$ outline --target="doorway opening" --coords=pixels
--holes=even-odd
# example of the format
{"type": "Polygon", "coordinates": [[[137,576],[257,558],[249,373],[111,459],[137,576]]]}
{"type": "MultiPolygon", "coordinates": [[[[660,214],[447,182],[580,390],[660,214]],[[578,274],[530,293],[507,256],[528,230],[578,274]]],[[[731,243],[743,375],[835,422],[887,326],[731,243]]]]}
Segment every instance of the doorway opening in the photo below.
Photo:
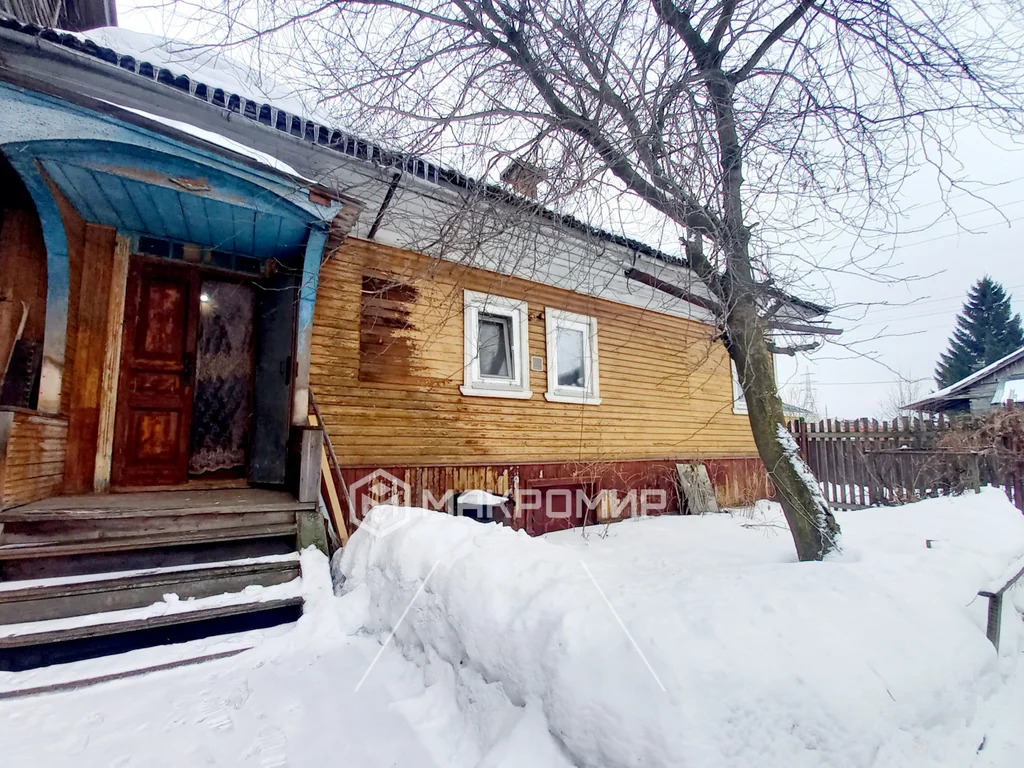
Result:
{"type": "Polygon", "coordinates": [[[112,472],[114,486],[131,488],[194,485],[204,488],[246,484],[251,456],[256,357],[257,296],[252,278],[155,258],[133,257],[127,285],[112,472]]]}

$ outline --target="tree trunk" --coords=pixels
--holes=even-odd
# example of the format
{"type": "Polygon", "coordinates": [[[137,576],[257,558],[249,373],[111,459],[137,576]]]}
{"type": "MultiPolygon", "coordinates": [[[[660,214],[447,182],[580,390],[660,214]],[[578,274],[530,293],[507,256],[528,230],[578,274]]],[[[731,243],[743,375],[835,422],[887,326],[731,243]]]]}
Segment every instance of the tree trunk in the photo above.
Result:
{"type": "MultiPolygon", "coordinates": [[[[722,173],[723,231],[716,233],[726,256],[726,271],[717,284],[725,307],[725,342],[731,358],[735,363],[747,406],[749,420],[760,457],[773,483],[789,525],[800,560],[820,560],[835,546],[840,531],[813,475],[799,454],[794,441],[785,429],[785,419],[775,377],[773,360],[755,297],[757,291],[749,251],[750,232],[744,222],[742,195],[743,148],[736,127],[733,87],[719,67],[719,62],[711,57],[705,59],[705,79],[715,112],[722,173]]],[[[699,237],[694,252],[699,251],[699,237]]]]}
{"type": "Polygon", "coordinates": [[[748,296],[736,299],[727,319],[727,348],[735,364],[745,397],[751,428],[759,454],[773,483],[791,531],[800,561],[819,560],[836,547],[840,530],[813,476],[795,449],[795,441],[787,446],[778,429],[786,426],[781,400],[778,394],[773,362],[753,299],[748,296]]]}

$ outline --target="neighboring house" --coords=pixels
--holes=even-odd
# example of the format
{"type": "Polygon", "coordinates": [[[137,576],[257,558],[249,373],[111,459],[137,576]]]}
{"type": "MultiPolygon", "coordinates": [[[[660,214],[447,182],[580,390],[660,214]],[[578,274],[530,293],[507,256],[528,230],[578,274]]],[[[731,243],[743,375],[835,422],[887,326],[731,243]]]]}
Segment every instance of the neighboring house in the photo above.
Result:
{"type": "Polygon", "coordinates": [[[1024,346],[991,364],[953,384],[904,407],[905,410],[929,413],[962,413],[983,414],[1001,405],[1024,402],[1024,346]]]}
{"type": "MultiPolygon", "coordinates": [[[[378,468],[431,495],[477,488],[501,494],[523,491],[663,489],[676,509],[675,463],[701,461],[708,465],[722,503],[731,504],[768,490],[746,417],[735,406],[728,358],[695,287],[683,299],[662,287],[697,284],[679,260],[636,242],[530,206],[421,158],[397,155],[305,117],[293,98],[243,81],[235,65],[194,55],[176,63],[161,41],[111,28],[78,37],[8,21],[0,28],[4,213],[0,267],[6,304],[27,308],[8,374],[6,464],[0,483],[4,508],[63,493],[103,493],[110,488],[295,487],[296,462],[316,460],[300,452],[312,388],[345,478],[352,486],[378,468]],[[469,202],[484,212],[453,231],[451,215],[469,202]]],[[[570,511],[559,522],[518,519],[531,533],[579,522],[570,511]]]]}
{"type": "MultiPolygon", "coordinates": [[[[731,366],[733,397],[733,407],[734,413],[748,414],[748,410],[745,398],[734,362],[731,366]]],[[[813,411],[807,408],[783,401],[782,405],[784,416],[788,419],[798,419],[813,420],[818,417],[813,411]]],[[[826,313],[825,307],[814,314],[819,315],[826,313]]]]}

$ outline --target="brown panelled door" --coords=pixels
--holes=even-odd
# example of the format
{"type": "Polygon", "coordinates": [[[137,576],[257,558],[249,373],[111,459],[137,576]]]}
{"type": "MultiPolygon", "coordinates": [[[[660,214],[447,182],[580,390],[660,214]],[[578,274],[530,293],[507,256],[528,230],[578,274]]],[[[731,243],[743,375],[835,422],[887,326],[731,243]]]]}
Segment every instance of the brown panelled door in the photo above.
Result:
{"type": "Polygon", "coordinates": [[[128,279],[113,463],[113,483],[120,486],[178,484],[188,479],[190,429],[193,401],[193,384],[199,301],[199,276],[196,269],[133,259],[128,279]]]}

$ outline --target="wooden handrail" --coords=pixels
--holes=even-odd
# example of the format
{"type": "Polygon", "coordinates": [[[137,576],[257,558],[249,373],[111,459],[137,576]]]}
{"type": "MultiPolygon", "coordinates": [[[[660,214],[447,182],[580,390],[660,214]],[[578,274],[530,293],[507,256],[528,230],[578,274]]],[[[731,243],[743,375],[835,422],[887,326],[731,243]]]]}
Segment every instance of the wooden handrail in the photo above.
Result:
{"type": "MultiPolygon", "coordinates": [[[[328,463],[334,483],[341,493],[342,497],[341,502],[347,506],[351,506],[351,498],[340,467],[327,426],[323,418],[313,391],[310,388],[309,399],[318,426],[322,429],[324,437],[324,447],[327,453],[328,463]]],[[[352,532],[349,528],[351,517],[351,509],[348,509],[349,514],[342,514],[340,524],[344,527],[345,531],[339,530],[335,531],[341,541],[345,543],[352,532]]]]}
{"type": "Polygon", "coordinates": [[[1001,579],[991,584],[988,589],[978,592],[979,596],[989,598],[986,634],[997,650],[999,649],[1003,599],[1004,593],[1024,577],[1024,556],[1013,567],[1017,569],[1015,574],[1006,579],[1001,579]]]}

